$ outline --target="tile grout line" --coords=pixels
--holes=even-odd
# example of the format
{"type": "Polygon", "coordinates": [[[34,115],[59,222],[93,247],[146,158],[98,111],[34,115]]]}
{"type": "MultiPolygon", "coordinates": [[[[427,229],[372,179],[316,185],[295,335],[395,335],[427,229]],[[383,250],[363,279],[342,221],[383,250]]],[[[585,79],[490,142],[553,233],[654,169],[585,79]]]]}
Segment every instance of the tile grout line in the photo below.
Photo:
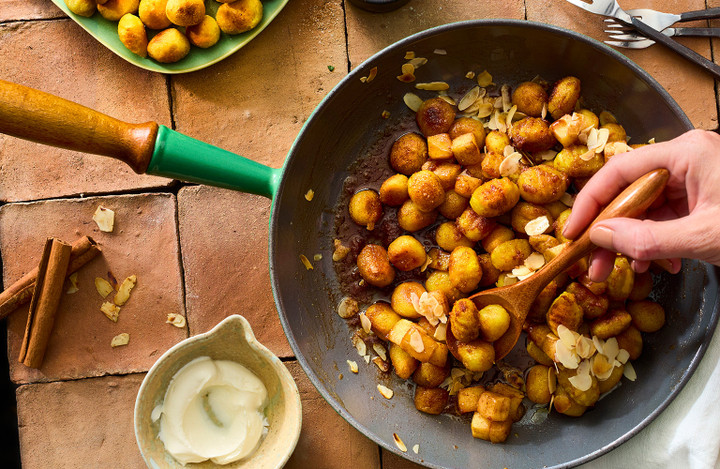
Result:
{"type": "Polygon", "coordinates": [[[180,277],[182,296],[182,303],[184,312],[186,337],[187,339],[191,336],[188,318],[188,314],[187,301],[186,302],[187,295],[185,275],[184,258],[182,252],[182,245],[180,237],[179,216],[179,190],[174,195],[175,202],[174,206],[175,208],[175,229],[177,241],[178,257],[178,262],[180,277]]]}
{"type": "Polygon", "coordinates": [[[346,4],[347,0],[341,0],[341,4],[343,12],[343,20],[345,37],[345,41],[347,69],[347,73],[351,73],[351,62],[349,52],[349,37],[347,19],[347,9],[346,4]]]}

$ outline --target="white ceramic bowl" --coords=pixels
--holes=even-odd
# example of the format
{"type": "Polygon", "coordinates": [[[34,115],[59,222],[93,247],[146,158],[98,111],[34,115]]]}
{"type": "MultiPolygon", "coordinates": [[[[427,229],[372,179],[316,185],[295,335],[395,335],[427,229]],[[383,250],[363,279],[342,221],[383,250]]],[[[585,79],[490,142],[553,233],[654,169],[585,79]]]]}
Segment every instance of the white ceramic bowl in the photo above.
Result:
{"type": "Polygon", "coordinates": [[[139,390],[135,404],[134,421],[136,440],[146,464],[152,469],[179,468],[219,468],[234,469],[239,468],[270,469],[281,468],[292,454],[300,434],[302,415],[298,390],[292,376],[278,358],[256,340],[248,321],[240,315],[232,315],[223,320],[209,332],[191,337],[175,345],[162,355],[148,372],[139,390]],[[268,391],[268,402],[265,412],[269,425],[269,431],[253,455],[248,458],[220,466],[209,461],[183,466],[167,453],[162,442],[158,437],[159,421],[153,422],[151,416],[153,409],[163,401],[168,384],[176,372],[191,360],[205,355],[217,360],[232,360],[243,365],[261,379],[268,391]]]}

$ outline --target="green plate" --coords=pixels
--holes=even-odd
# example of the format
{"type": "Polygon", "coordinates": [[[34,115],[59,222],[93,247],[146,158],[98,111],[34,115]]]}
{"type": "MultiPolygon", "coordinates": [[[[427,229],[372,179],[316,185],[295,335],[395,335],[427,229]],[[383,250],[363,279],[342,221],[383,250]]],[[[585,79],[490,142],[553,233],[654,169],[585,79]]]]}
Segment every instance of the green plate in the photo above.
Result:
{"type": "MultiPolygon", "coordinates": [[[[131,63],[141,68],[152,71],[170,74],[186,73],[202,69],[226,58],[248,43],[264,29],[280,12],[290,0],[263,0],[263,18],[259,25],[250,31],[237,35],[228,35],[222,32],[219,42],[206,50],[193,46],[189,54],[183,59],[177,62],[169,64],[161,64],[149,58],[142,58],[129,51],[120,41],[117,32],[117,22],[112,22],[105,19],[97,12],[89,18],[76,15],[70,12],[63,0],[52,0],[58,7],[102,44],[119,56],[131,63]]],[[[206,1],[207,14],[214,16],[220,4],[214,0],[206,1]]],[[[149,40],[160,31],[147,29],[149,40]]],[[[185,28],[179,28],[182,32],[185,28]]]]}

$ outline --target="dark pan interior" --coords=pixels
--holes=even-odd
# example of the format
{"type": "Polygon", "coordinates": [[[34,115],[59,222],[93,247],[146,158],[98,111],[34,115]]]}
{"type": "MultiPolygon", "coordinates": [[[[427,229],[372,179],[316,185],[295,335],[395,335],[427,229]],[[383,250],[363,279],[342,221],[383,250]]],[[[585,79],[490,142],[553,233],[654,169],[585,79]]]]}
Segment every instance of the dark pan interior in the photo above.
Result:
{"type": "Polygon", "coordinates": [[[536,23],[502,20],[483,20],[444,26],[415,35],[375,55],[347,77],[320,105],[298,138],[287,161],[281,188],[275,201],[272,217],[270,251],[273,288],[282,324],[293,348],[310,379],[332,406],[358,430],[391,451],[401,454],[392,441],[396,432],[409,447],[420,444],[419,455],[409,451],[401,456],[431,467],[467,467],[471,466],[524,468],[537,467],[570,467],[589,460],[621,444],[641,429],[667,405],[687,381],[706,348],[717,320],[717,281],[714,267],[699,262],[686,262],[680,276],[664,276],[656,288],[657,299],[667,310],[668,323],[661,331],[647,337],[642,357],[634,363],[639,378],[633,383],[626,381],[579,420],[552,414],[543,424],[531,424],[528,418],[514,426],[508,443],[495,445],[472,438],[467,420],[446,416],[429,416],[414,410],[412,386],[393,375],[382,381],[396,392],[391,400],[382,399],[375,388],[380,374],[372,364],[366,366],[350,343],[351,330],[335,312],[341,296],[332,263],[334,210],[352,162],[371,153],[375,142],[400,130],[413,116],[403,103],[402,95],[410,90],[425,98],[436,93],[417,91],[396,79],[408,49],[430,61],[416,72],[419,81],[445,80],[451,83],[451,95],[458,99],[473,84],[463,76],[469,71],[489,70],[496,83],[517,83],[539,75],[549,81],[573,74],[582,80],[584,102],[593,110],[611,109],[636,142],[671,139],[691,127],[676,103],[645,73],[621,55],[584,36],[536,23]],[[298,259],[302,253],[311,260],[316,253],[324,256],[308,271],[298,259]],[[354,375],[347,371],[346,359],[359,361],[361,373],[354,375]],[[377,66],[378,76],[370,84],[359,81],[377,66]],[[310,203],[303,196],[310,188],[316,193],[310,203]],[[391,113],[388,120],[379,117],[384,109],[391,113]],[[444,49],[448,55],[433,54],[434,49],[444,49]]]}

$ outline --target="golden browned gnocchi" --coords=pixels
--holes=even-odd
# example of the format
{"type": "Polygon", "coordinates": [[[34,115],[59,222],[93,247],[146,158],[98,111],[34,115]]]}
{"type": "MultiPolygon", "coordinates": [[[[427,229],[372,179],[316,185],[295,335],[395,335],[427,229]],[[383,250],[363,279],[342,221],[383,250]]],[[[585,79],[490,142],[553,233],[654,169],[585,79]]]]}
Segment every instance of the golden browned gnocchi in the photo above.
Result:
{"type": "Polygon", "coordinates": [[[354,222],[359,225],[364,226],[369,230],[373,230],[376,223],[381,219],[383,212],[380,196],[373,190],[367,189],[354,194],[349,203],[349,213],[354,222]]]}
{"type": "Polygon", "coordinates": [[[108,0],[103,4],[98,3],[97,8],[99,13],[108,21],[118,21],[126,14],[130,13],[135,14],[138,10],[139,4],[139,0],[108,0]]]}
{"type": "Polygon", "coordinates": [[[147,51],[148,43],[147,35],[142,21],[136,16],[130,13],[126,13],[120,20],[118,24],[118,35],[121,42],[132,52],[142,57],[146,57],[148,53],[147,51]]]}
{"type": "Polygon", "coordinates": [[[138,14],[139,17],[146,27],[152,29],[161,30],[169,27],[171,23],[166,14],[166,10],[167,0],[140,0],[138,14]]]}
{"type": "Polygon", "coordinates": [[[94,0],[64,0],[70,11],[80,16],[91,17],[95,13],[98,2],[94,0]]]}
{"type": "Polygon", "coordinates": [[[343,264],[357,269],[349,272],[354,287],[371,295],[389,298],[369,306],[361,319],[363,330],[358,333],[374,346],[377,338],[388,343],[389,358],[373,358],[381,372],[387,372],[390,362],[399,378],[413,377],[416,409],[431,414],[446,412],[473,413],[471,430],[474,436],[496,442],[504,441],[525,411],[522,401],[525,396],[538,405],[549,405],[553,411],[577,418],[596,405],[602,393],[610,392],[624,376],[633,376],[631,361],[641,356],[644,333],[656,332],[665,322],[663,307],[648,299],[653,285],[652,275],[633,273],[628,258],[617,256],[611,276],[605,282],[591,282],[588,273],[589,257],[582,258],[544,287],[533,301],[524,328],[528,334],[525,351],[535,364],[526,370],[495,362],[495,343],[505,335],[511,323],[510,313],[500,305],[477,305],[470,295],[488,287],[503,287],[528,277],[557,255],[569,240],[562,235],[571,210],[573,196],[603,166],[608,155],[631,150],[625,129],[605,111],[597,113],[580,105],[580,81],[573,76],[560,79],[548,90],[541,80],[522,83],[513,90],[504,86],[495,89],[501,96],[487,96],[483,104],[497,110],[495,118],[463,115],[458,118],[452,94],[424,100],[415,115],[417,127],[393,141],[387,172],[363,173],[367,180],[353,179],[353,190],[347,190],[351,217],[342,217],[347,233],[362,233],[361,240],[351,238],[348,243],[356,250],[363,246],[355,263],[352,257],[343,264]],[[381,218],[373,219],[378,228],[370,233],[365,228],[370,217],[357,219],[350,194],[375,193],[381,218]],[[349,231],[344,220],[352,219],[362,226],[349,231]],[[517,111],[508,111],[508,90],[517,111]],[[497,372],[482,374],[497,365],[497,372]]]}
{"type": "Polygon", "coordinates": [[[262,19],[263,13],[263,7],[260,0],[238,0],[228,3],[223,3],[218,9],[216,15],[216,20],[220,28],[225,34],[235,35],[248,31],[256,27],[262,19]]]}
{"type": "Polygon", "coordinates": [[[205,5],[203,0],[168,0],[166,4],[166,14],[168,19],[174,24],[180,26],[189,26],[199,24],[205,16],[205,5]]]}
{"type": "Polygon", "coordinates": [[[186,27],[186,33],[191,43],[196,46],[202,48],[209,48],[216,44],[220,38],[220,29],[215,19],[212,16],[206,15],[201,22],[197,24],[186,27]]]}
{"type": "Polygon", "coordinates": [[[155,60],[161,63],[171,63],[179,61],[186,56],[190,51],[190,43],[186,36],[174,28],[168,28],[155,35],[149,42],[147,48],[148,55],[155,60]]]}

